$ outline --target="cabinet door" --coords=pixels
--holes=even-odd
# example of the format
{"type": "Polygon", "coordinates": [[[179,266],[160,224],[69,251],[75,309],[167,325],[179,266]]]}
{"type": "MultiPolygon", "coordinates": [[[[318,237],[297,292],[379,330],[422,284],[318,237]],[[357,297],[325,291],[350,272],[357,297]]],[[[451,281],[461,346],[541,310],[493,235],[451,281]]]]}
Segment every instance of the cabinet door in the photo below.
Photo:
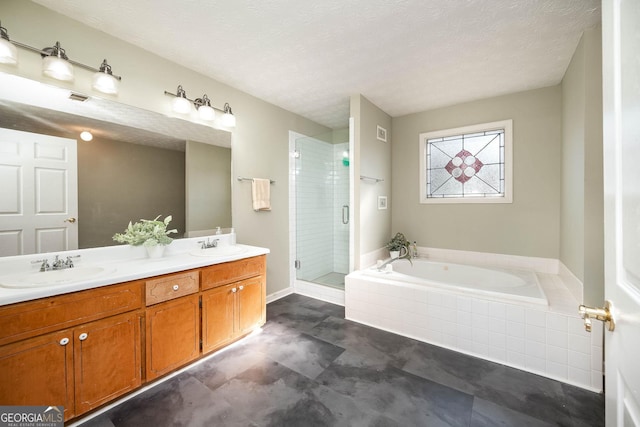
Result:
{"type": "Polygon", "coordinates": [[[233,340],[235,336],[235,298],[238,289],[236,284],[232,284],[219,287],[209,291],[202,293],[202,337],[203,341],[202,348],[204,353],[212,351],[233,340]]]}
{"type": "Polygon", "coordinates": [[[76,416],[81,414],[138,387],[141,383],[141,344],[140,325],[142,317],[142,312],[134,312],[112,317],[74,328],[74,357],[76,416]]]}
{"type": "Polygon", "coordinates": [[[147,380],[156,378],[198,358],[200,353],[199,306],[199,295],[192,295],[156,305],[148,308],[146,312],[146,376],[147,380]]]}
{"type": "Polygon", "coordinates": [[[265,305],[264,297],[263,276],[259,276],[254,278],[249,279],[239,282],[237,295],[238,301],[238,335],[242,335],[249,332],[258,326],[263,325],[263,309],[265,305]]]}
{"type": "Polygon", "coordinates": [[[72,330],[67,330],[29,339],[0,347],[0,401],[2,405],[39,405],[64,406],[64,416],[65,420],[74,416],[73,351],[72,330]]]}

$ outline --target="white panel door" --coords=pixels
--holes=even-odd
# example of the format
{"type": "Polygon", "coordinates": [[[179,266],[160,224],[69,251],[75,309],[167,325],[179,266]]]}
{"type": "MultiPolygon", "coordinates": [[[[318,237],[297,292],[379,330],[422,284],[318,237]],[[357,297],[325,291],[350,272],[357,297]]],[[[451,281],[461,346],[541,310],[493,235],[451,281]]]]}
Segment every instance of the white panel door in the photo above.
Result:
{"type": "Polygon", "coordinates": [[[52,252],[77,249],[78,245],[77,215],[78,211],[77,194],[77,144],[76,140],[18,131],[0,128],[0,256],[52,252]]]}
{"type": "Polygon", "coordinates": [[[616,324],[615,331],[605,333],[605,356],[606,426],[640,426],[640,0],[604,0],[603,5],[603,67],[605,226],[605,297],[613,303],[613,313],[616,324]]]}

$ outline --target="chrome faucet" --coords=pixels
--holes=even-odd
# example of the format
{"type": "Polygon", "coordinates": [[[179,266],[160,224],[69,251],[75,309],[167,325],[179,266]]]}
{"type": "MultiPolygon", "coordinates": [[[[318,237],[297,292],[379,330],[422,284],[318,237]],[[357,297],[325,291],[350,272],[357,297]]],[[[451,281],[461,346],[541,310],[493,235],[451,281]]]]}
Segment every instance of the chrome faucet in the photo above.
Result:
{"type": "Polygon", "coordinates": [[[55,258],[53,263],[51,267],[52,267],[53,270],[60,270],[65,268],[64,265],[64,261],[61,259],[60,259],[58,255],[55,255],[55,258]]]}
{"type": "Polygon", "coordinates": [[[71,256],[67,256],[66,260],[62,260],[59,255],[55,255],[55,258],[52,264],[50,264],[47,258],[32,261],[32,264],[41,263],[39,271],[44,272],[54,270],[61,270],[74,267],[74,262],[73,264],[72,258],[80,258],[80,255],[71,256]]]}
{"type": "Polygon", "coordinates": [[[211,239],[207,238],[207,241],[199,241],[197,242],[201,244],[201,249],[205,249],[210,248],[217,247],[217,245],[219,241],[219,239],[209,240],[211,239]]]}

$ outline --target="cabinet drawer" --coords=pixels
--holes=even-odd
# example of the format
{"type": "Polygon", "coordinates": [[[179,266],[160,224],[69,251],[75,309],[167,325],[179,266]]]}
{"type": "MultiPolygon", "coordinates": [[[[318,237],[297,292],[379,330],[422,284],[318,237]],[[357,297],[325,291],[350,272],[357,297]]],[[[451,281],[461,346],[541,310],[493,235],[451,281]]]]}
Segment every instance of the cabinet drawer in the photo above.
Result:
{"type": "Polygon", "coordinates": [[[265,274],[266,270],[266,255],[255,257],[224,263],[214,265],[202,269],[201,274],[202,290],[213,288],[245,279],[265,274]]]}
{"type": "Polygon", "coordinates": [[[197,293],[199,289],[199,276],[198,271],[191,271],[186,273],[172,274],[146,281],[145,287],[146,289],[146,306],[154,305],[161,302],[170,300],[187,295],[197,293]]]}
{"type": "Polygon", "coordinates": [[[143,281],[135,281],[62,295],[0,307],[0,345],[58,330],[137,309],[142,307],[143,299],[142,289],[143,281]]]}

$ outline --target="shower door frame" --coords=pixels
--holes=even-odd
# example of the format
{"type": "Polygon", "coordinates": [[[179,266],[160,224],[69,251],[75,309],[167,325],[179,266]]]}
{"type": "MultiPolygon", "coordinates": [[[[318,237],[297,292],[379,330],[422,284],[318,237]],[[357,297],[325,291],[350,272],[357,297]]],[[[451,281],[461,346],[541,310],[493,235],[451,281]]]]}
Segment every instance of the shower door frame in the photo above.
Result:
{"type": "MultiPolygon", "coordinates": [[[[293,131],[289,131],[289,148],[288,152],[289,158],[289,234],[290,286],[289,291],[309,296],[337,304],[344,305],[344,290],[334,288],[297,279],[295,264],[297,252],[297,227],[296,186],[296,140],[300,138],[310,138],[309,136],[293,131]]],[[[349,254],[348,267],[348,272],[352,272],[354,268],[354,224],[352,215],[353,211],[354,195],[354,171],[353,164],[349,165],[349,207],[350,211],[349,226],[349,242],[348,246],[349,254]]],[[[349,150],[351,159],[353,159],[353,148],[352,119],[349,120],[349,150]]]]}

